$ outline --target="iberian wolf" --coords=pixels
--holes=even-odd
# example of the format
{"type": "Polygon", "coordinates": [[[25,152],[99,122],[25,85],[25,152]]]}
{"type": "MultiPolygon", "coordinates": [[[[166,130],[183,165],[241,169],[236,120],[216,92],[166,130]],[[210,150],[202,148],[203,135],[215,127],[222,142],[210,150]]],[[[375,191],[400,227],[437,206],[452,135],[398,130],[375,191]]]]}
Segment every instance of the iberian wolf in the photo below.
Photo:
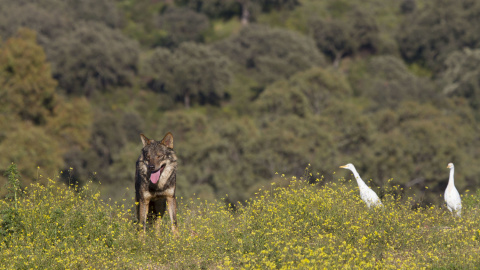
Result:
{"type": "MultiPolygon", "coordinates": [[[[169,131],[161,141],[157,141],[149,139],[142,134],[140,135],[143,145],[142,151],[136,163],[135,185],[137,218],[139,223],[143,226],[143,231],[145,232],[147,223],[147,219],[153,222],[159,217],[161,220],[168,204],[168,212],[170,217],[173,234],[177,234],[176,207],[176,200],[175,196],[176,182],[177,157],[173,149],[173,136],[169,131]]],[[[160,221],[157,221],[155,226],[158,232],[160,226],[160,221]]]]}

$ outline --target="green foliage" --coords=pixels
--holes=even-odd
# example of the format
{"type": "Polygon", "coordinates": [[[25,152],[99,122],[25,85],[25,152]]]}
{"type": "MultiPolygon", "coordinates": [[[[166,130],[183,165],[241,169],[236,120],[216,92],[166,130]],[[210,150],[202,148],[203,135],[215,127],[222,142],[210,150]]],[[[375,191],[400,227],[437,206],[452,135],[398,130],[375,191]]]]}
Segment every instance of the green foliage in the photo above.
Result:
{"type": "Polygon", "coordinates": [[[75,148],[71,147],[64,157],[66,165],[64,171],[68,171],[69,167],[73,169],[73,173],[69,174],[63,172],[62,179],[66,182],[75,182],[81,184],[85,183],[89,180],[94,179],[98,179],[107,184],[115,181],[117,174],[111,174],[109,168],[112,164],[115,157],[121,152],[122,148],[127,142],[127,134],[126,130],[132,128],[131,132],[140,133],[138,123],[125,123],[124,119],[125,115],[116,115],[110,112],[100,112],[95,113],[93,123],[91,123],[91,135],[88,143],[88,147],[82,148],[75,148]]]}
{"type": "Polygon", "coordinates": [[[322,66],[325,60],[315,47],[313,40],[292,31],[281,29],[274,29],[259,25],[250,25],[244,28],[236,35],[231,37],[224,41],[217,44],[216,48],[226,55],[242,68],[248,75],[256,80],[263,86],[265,86],[277,80],[288,78],[297,72],[305,70],[315,66],[322,66]]]}
{"type": "MultiPolygon", "coordinates": [[[[305,167],[309,164],[313,164],[312,168],[317,171],[326,172],[325,168],[335,166],[336,159],[334,155],[337,149],[335,147],[335,139],[332,134],[325,129],[326,126],[321,118],[301,118],[296,115],[289,115],[263,122],[260,131],[262,135],[257,137],[250,150],[258,154],[250,154],[248,159],[251,165],[262,178],[271,179],[280,171],[295,175],[302,175],[305,167]]],[[[255,188],[260,187],[266,183],[259,184],[255,188]]]]}
{"type": "MultiPolygon", "coordinates": [[[[2,0],[2,8],[0,12],[0,37],[4,39],[14,36],[20,27],[27,27],[37,32],[37,39],[40,45],[45,45],[53,40],[73,29],[74,24],[72,20],[63,14],[59,8],[51,8],[29,1],[19,6],[18,1],[8,1],[2,0]]],[[[59,0],[57,4],[61,4],[59,0]]]]}
{"type": "Polygon", "coordinates": [[[36,124],[44,124],[46,120],[51,114],[56,102],[55,88],[57,84],[55,80],[51,77],[50,65],[46,62],[46,57],[44,51],[36,42],[36,36],[35,32],[27,29],[21,29],[16,36],[10,39],[1,47],[0,60],[0,107],[2,112],[7,112],[25,121],[31,121],[36,124]]]}
{"type": "Polygon", "coordinates": [[[183,6],[189,7],[191,9],[205,14],[211,18],[216,18],[229,19],[235,16],[239,16],[241,13],[241,6],[239,1],[233,0],[174,0],[178,5],[183,6]]]}
{"type": "Polygon", "coordinates": [[[480,4],[476,1],[469,0],[455,1],[444,0],[434,3],[429,2],[425,7],[416,10],[406,17],[401,25],[397,34],[397,40],[403,57],[410,62],[418,62],[437,72],[441,64],[450,53],[465,47],[472,48],[477,48],[480,43],[480,34],[473,28],[468,26],[474,24],[480,19],[477,15],[480,9],[480,4]]]}
{"type": "Polygon", "coordinates": [[[24,27],[35,30],[38,34],[38,42],[42,45],[50,46],[50,42],[67,33],[73,30],[75,25],[80,21],[92,21],[107,25],[108,27],[115,28],[120,27],[122,19],[121,14],[117,8],[114,0],[84,0],[80,1],[74,0],[41,0],[37,1],[9,0],[2,0],[1,3],[2,8],[0,12],[0,37],[5,38],[10,38],[17,32],[19,28],[24,27]]]}
{"type": "Polygon", "coordinates": [[[142,45],[146,47],[150,47],[166,34],[156,29],[154,19],[164,8],[166,4],[162,1],[138,0],[134,1],[128,0],[120,0],[117,1],[119,8],[124,15],[124,24],[123,31],[127,36],[136,40],[142,45]]]}
{"type": "MultiPolygon", "coordinates": [[[[382,193],[415,194],[415,203],[426,205],[439,202],[447,177],[444,166],[449,162],[456,163],[459,193],[477,188],[478,138],[478,32],[475,28],[479,4],[472,0],[431,2],[424,0],[386,1],[366,0],[360,5],[354,0],[255,1],[251,0],[180,0],[176,1],[124,0],[79,1],[75,0],[0,0],[0,37],[8,40],[0,45],[0,165],[5,168],[14,161],[23,177],[22,185],[35,180],[45,183],[39,175],[61,175],[64,182],[84,184],[89,178],[102,183],[103,196],[121,198],[131,196],[120,187],[132,186],[134,163],[142,146],[137,136],[141,132],[160,139],[167,131],[173,132],[179,157],[178,194],[212,199],[226,196],[225,203],[244,202],[258,188],[277,178],[276,172],[300,175],[308,164],[328,179],[340,164],[351,162],[378,186],[401,185],[398,190],[382,193]],[[47,61],[51,62],[53,72],[59,83],[52,79],[47,61]],[[36,36],[27,30],[17,31],[21,26],[36,30],[36,36]],[[324,57],[330,58],[335,65],[327,64],[324,57]],[[208,46],[193,42],[206,42],[208,46]]],[[[16,212],[7,210],[4,234],[19,220],[16,212]]],[[[75,213],[75,223],[84,224],[85,218],[75,213]]],[[[204,267],[218,267],[210,261],[201,262],[204,267]]],[[[1,174],[2,185],[8,180],[1,174]]],[[[209,244],[207,250],[216,248],[209,244]]]]}
{"type": "Polygon", "coordinates": [[[165,49],[159,48],[154,51],[150,58],[146,60],[142,72],[147,77],[146,81],[148,86],[153,90],[159,92],[166,92],[175,99],[179,99],[183,101],[186,108],[190,107],[191,103],[210,104],[217,104],[224,98],[226,86],[230,83],[231,77],[229,60],[210,47],[193,43],[183,43],[172,53],[165,49]]]}
{"type": "Polygon", "coordinates": [[[340,59],[353,53],[354,52],[356,39],[350,35],[354,30],[349,28],[350,26],[346,23],[340,20],[324,19],[318,19],[311,22],[309,27],[313,37],[315,39],[317,47],[324,53],[330,56],[335,65],[338,66],[340,59]]]}
{"type": "Polygon", "coordinates": [[[367,60],[364,73],[357,78],[351,78],[351,82],[355,90],[358,94],[366,97],[375,103],[374,108],[383,107],[395,108],[405,100],[413,100],[422,102],[429,101],[435,101],[435,98],[439,96],[439,93],[435,91],[432,83],[427,79],[417,77],[409,71],[404,62],[397,58],[392,56],[376,56],[367,60]]]}
{"type": "Polygon", "coordinates": [[[58,98],[58,103],[53,110],[53,116],[47,120],[46,127],[49,133],[55,136],[61,144],[70,148],[78,148],[83,149],[88,147],[88,142],[90,138],[93,115],[91,105],[86,98],[81,97],[68,100],[64,98],[58,98]]]}
{"type": "Polygon", "coordinates": [[[205,41],[206,43],[210,43],[218,41],[224,39],[228,37],[234,33],[237,33],[242,28],[241,24],[238,20],[234,19],[231,19],[227,21],[216,20],[211,22],[212,25],[210,29],[205,35],[205,41]]]}
{"type": "Polygon", "coordinates": [[[299,5],[301,1],[297,0],[261,0],[260,3],[264,12],[268,12],[274,9],[285,9],[287,10],[292,9],[299,5]]]}
{"type": "Polygon", "coordinates": [[[203,34],[209,29],[209,22],[207,16],[187,8],[170,8],[156,18],[156,25],[160,30],[165,32],[164,36],[153,45],[169,47],[176,47],[183,42],[191,41],[194,42],[203,42],[203,34]]]}
{"type": "Polygon", "coordinates": [[[68,1],[63,1],[66,9],[74,15],[74,19],[78,21],[92,21],[101,23],[106,25],[111,28],[119,28],[122,22],[121,13],[116,6],[116,0],[84,0],[80,1],[74,0],[66,0],[68,1]]]}
{"type": "Polygon", "coordinates": [[[309,25],[310,30],[318,48],[323,52],[330,57],[333,62],[334,66],[338,67],[340,61],[343,57],[358,53],[362,51],[367,51],[374,54],[379,48],[379,29],[375,20],[359,9],[352,9],[340,18],[333,18],[313,19],[309,25]]]}
{"type": "Polygon", "coordinates": [[[480,106],[480,80],[479,82],[480,70],[478,67],[480,63],[480,50],[477,49],[473,50],[467,48],[462,51],[456,51],[450,54],[445,61],[443,69],[438,78],[439,83],[444,86],[443,89],[444,94],[451,96],[458,96],[466,98],[473,109],[477,111],[480,106]]]}
{"type": "Polygon", "coordinates": [[[278,10],[290,10],[301,4],[299,0],[175,0],[176,5],[185,6],[198,12],[204,13],[211,18],[216,19],[222,19],[227,20],[236,17],[240,18],[245,15],[244,12],[248,11],[248,19],[255,21],[261,12],[266,13],[278,10]]]}
{"type": "Polygon", "coordinates": [[[16,210],[18,208],[18,204],[17,202],[19,194],[20,190],[21,192],[19,178],[20,176],[17,167],[15,163],[12,163],[6,171],[5,170],[4,176],[6,176],[8,180],[7,181],[7,190],[11,193],[6,196],[14,197],[13,198],[14,204],[16,210]]]}
{"type": "Polygon", "coordinates": [[[352,90],[344,75],[339,72],[332,69],[326,69],[317,67],[296,74],[287,81],[278,81],[268,86],[259,96],[255,102],[257,110],[265,116],[276,118],[294,114],[301,117],[305,117],[311,114],[321,114],[332,102],[332,100],[339,100],[352,95],[352,90]]]}
{"type": "MultiPolygon", "coordinates": [[[[16,36],[11,38],[3,44],[0,50],[0,110],[5,117],[1,118],[3,132],[0,141],[0,151],[3,153],[0,158],[0,166],[5,167],[13,162],[19,165],[19,169],[26,178],[26,184],[38,177],[36,167],[41,165],[44,172],[53,173],[63,162],[59,152],[59,148],[56,140],[40,126],[45,124],[55,115],[54,110],[57,105],[57,97],[55,93],[56,81],[52,79],[49,65],[46,61],[43,49],[36,43],[35,32],[25,29],[21,29],[16,36]]],[[[0,178],[4,184],[8,179],[0,178]]],[[[4,196],[5,191],[1,191],[4,196]]]]}
{"type": "Polygon", "coordinates": [[[290,87],[289,81],[278,81],[269,86],[264,90],[256,101],[256,109],[259,113],[276,118],[284,117],[290,115],[295,115],[301,117],[305,117],[312,112],[308,105],[309,102],[307,98],[299,89],[290,87]]]}
{"type": "MultiPolygon", "coordinates": [[[[51,77],[50,66],[46,61],[44,50],[35,42],[35,32],[25,29],[21,29],[16,36],[9,39],[0,49],[0,79],[1,113],[0,122],[2,126],[2,132],[0,138],[0,149],[3,153],[0,158],[0,165],[4,167],[13,162],[17,164],[26,184],[39,179],[39,174],[55,175],[64,164],[62,156],[69,148],[86,147],[90,133],[89,127],[91,122],[90,109],[88,102],[84,99],[69,101],[55,94],[56,81],[51,77]]],[[[6,178],[0,177],[1,182],[7,182],[6,178]]]]}
{"type": "Polygon", "coordinates": [[[312,111],[316,114],[321,114],[323,110],[332,104],[334,100],[341,100],[352,96],[353,91],[345,75],[337,70],[329,68],[322,68],[317,67],[298,73],[289,79],[290,87],[299,89],[307,98],[312,111]]]}
{"type": "Polygon", "coordinates": [[[39,179],[39,171],[41,167],[41,174],[53,177],[63,165],[62,153],[59,142],[54,137],[49,134],[41,127],[35,126],[28,122],[21,122],[12,127],[0,143],[0,152],[4,153],[0,158],[0,166],[5,167],[13,162],[19,165],[19,169],[25,180],[24,185],[39,179]]]}
{"type": "Polygon", "coordinates": [[[101,92],[109,90],[115,87],[132,85],[135,74],[137,70],[138,52],[138,45],[136,42],[129,40],[116,30],[113,30],[101,24],[95,23],[82,23],[77,25],[75,30],[55,41],[50,50],[50,58],[53,63],[53,75],[58,81],[60,86],[66,93],[75,95],[90,96],[97,92],[101,92]]]}
{"type": "Polygon", "coordinates": [[[405,102],[400,105],[397,115],[388,109],[379,113],[378,126],[382,131],[375,135],[374,140],[371,146],[372,153],[364,159],[367,174],[379,184],[386,184],[388,179],[392,178],[395,183],[409,187],[416,186],[415,191],[418,195],[422,194],[424,202],[434,202],[434,193],[442,193],[445,189],[448,178],[448,172],[445,168],[448,163],[462,164],[462,168],[456,171],[455,185],[461,190],[470,185],[478,185],[475,175],[478,175],[479,171],[470,158],[473,154],[471,147],[475,148],[475,143],[469,147],[464,146],[466,142],[473,142],[476,132],[469,121],[462,120],[461,116],[450,113],[446,114],[430,105],[413,102],[405,102]],[[428,186],[428,190],[423,189],[428,186]]]}

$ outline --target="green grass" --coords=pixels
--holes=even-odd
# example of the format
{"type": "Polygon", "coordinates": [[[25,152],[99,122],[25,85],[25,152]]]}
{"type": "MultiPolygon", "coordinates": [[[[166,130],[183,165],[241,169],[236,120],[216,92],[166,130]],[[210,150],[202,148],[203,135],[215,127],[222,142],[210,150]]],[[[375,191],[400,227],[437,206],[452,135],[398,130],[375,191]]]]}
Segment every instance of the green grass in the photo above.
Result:
{"type": "Polygon", "coordinates": [[[159,233],[149,230],[143,239],[138,234],[130,204],[101,201],[99,192],[88,185],[78,190],[51,180],[44,186],[37,184],[27,187],[17,199],[10,198],[0,201],[0,269],[7,269],[192,269],[337,269],[342,268],[377,269],[472,269],[480,267],[480,213],[478,209],[480,194],[464,195],[464,209],[462,218],[453,218],[447,210],[439,206],[411,210],[409,199],[400,199],[387,195],[383,198],[384,208],[368,210],[359,198],[356,183],[349,180],[340,179],[325,183],[320,179],[313,186],[301,180],[283,178],[283,187],[278,183],[258,192],[255,198],[249,200],[234,212],[221,201],[208,202],[197,199],[179,199],[178,221],[180,234],[175,239],[170,231],[168,217],[164,218],[159,233]]]}

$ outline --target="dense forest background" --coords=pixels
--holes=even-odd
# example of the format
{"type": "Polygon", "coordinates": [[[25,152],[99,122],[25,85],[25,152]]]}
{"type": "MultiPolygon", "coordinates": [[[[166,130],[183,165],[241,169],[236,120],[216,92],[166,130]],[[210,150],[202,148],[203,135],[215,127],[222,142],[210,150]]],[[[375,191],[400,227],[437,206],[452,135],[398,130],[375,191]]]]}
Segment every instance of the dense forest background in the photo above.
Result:
{"type": "Polygon", "coordinates": [[[308,166],[313,180],[335,181],[341,176],[350,177],[350,172],[338,169],[339,164],[354,163],[364,180],[372,179],[371,185],[377,187],[400,185],[422,203],[438,203],[447,183],[448,175],[447,162],[456,163],[455,180],[460,193],[478,188],[480,183],[480,147],[479,132],[480,110],[480,2],[473,0],[405,0],[399,1],[365,0],[360,3],[353,0],[7,0],[0,1],[0,175],[14,161],[22,173],[22,184],[59,177],[65,182],[82,184],[91,179],[101,182],[102,195],[118,200],[132,197],[135,162],[141,150],[140,132],[159,141],[169,131],[173,133],[175,148],[179,158],[177,181],[179,197],[224,198],[228,202],[242,201],[283,174],[302,176],[308,166]]]}

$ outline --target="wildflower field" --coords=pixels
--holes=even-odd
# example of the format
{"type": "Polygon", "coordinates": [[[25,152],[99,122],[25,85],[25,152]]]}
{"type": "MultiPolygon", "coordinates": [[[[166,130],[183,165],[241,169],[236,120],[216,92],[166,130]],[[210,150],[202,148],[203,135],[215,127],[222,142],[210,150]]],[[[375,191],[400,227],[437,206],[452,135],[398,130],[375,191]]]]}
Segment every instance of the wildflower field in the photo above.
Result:
{"type": "Polygon", "coordinates": [[[461,218],[456,218],[442,205],[412,210],[410,199],[392,196],[394,188],[386,190],[382,200],[385,207],[368,210],[359,197],[356,183],[350,180],[338,179],[328,181],[318,180],[313,185],[301,180],[283,178],[279,182],[259,191],[256,197],[236,206],[234,210],[222,201],[208,202],[193,198],[185,199],[179,198],[178,215],[179,237],[172,237],[167,214],[163,220],[160,232],[149,231],[140,238],[134,219],[133,206],[120,202],[105,202],[100,199],[100,194],[91,184],[82,188],[68,187],[52,179],[45,185],[33,184],[20,191],[15,185],[10,191],[17,195],[0,201],[0,269],[234,269],[440,269],[480,269],[480,193],[463,195],[464,210],[461,218]]]}

